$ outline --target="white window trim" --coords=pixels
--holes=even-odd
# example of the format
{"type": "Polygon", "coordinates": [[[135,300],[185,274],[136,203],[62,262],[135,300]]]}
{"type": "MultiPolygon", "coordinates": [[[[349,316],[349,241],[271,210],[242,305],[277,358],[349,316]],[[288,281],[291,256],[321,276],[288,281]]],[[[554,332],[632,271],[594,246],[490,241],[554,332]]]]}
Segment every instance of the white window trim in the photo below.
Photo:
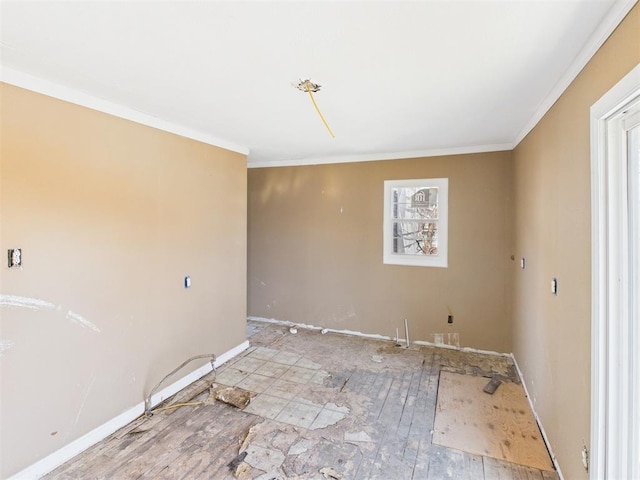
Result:
{"type": "Polygon", "coordinates": [[[427,179],[390,180],[384,182],[384,203],[383,226],[383,263],[388,264],[414,266],[422,266],[448,268],[448,178],[429,178],[427,179]],[[391,225],[393,221],[392,214],[392,189],[399,187],[435,187],[439,189],[438,196],[438,255],[429,256],[409,255],[393,254],[393,238],[391,225]]]}
{"type": "Polygon", "coordinates": [[[620,135],[624,124],[615,118],[622,108],[640,97],[640,65],[637,66],[591,107],[591,182],[592,204],[592,337],[591,360],[591,428],[590,479],[595,480],[610,480],[622,478],[639,478],[640,471],[637,403],[640,399],[640,386],[637,377],[640,366],[640,336],[631,319],[629,296],[633,287],[629,272],[629,241],[627,198],[627,177],[626,152],[621,150],[620,135]]]}

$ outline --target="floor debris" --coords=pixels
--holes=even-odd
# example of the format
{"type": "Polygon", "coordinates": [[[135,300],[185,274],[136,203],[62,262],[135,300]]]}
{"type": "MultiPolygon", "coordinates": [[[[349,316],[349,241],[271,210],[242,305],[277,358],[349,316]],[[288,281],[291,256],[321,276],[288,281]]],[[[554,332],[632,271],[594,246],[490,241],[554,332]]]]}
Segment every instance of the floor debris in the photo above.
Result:
{"type": "Polygon", "coordinates": [[[242,452],[234,459],[227,465],[230,471],[235,474],[238,470],[238,466],[243,462],[248,454],[245,450],[244,452],[242,452]]]}
{"type": "Polygon", "coordinates": [[[333,468],[331,467],[325,467],[319,470],[319,472],[323,475],[325,479],[330,479],[339,480],[343,477],[333,468]]]}
{"type": "Polygon", "coordinates": [[[239,451],[245,451],[249,445],[256,437],[262,423],[258,423],[249,428],[242,439],[239,442],[239,451]]]}
{"type": "Polygon", "coordinates": [[[245,408],[251,402],[251,392],[235,387],[226,387],[215,384],[211,388],[211,392],[210,396],[217,400],[241,409],[245,408]]]}
{"type": "Polygon", "coordinates": [[[249,465],[243,461],[238,466],[234,472],[232,472],[235,477],[241,480],[251,479],[252,477],[253,468],[249,465]]]}
{"type": "Polygon", "coordinates": [[[496,378],[492,378],[483,389],[483,392],[489,394],[494,394],[494,393],[500,385],[502,381],[496,378]]]}
{"type": "Polygon", "coordinates": [[[371,358],[372,361],[376,363],[382,363],[383,359],[383,357],[378,355],[373,355],[371,358]]]}

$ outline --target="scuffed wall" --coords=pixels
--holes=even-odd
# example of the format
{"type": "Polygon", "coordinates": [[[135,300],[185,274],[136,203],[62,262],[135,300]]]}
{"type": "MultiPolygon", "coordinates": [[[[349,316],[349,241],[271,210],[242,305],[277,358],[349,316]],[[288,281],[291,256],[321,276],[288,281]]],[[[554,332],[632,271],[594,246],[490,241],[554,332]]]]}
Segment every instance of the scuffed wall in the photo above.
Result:
{"type": "Polygon", "coordinates": [[[397,326],[404,337],[404,318],[408,319],[411,340],[458,342],[464,346],[507,352],[511,349],[510,307],[511,293],[510,287],[512,227],[511,152],[329,165],[249,169],[248,313],[252,316],[309,324],[328,328],[394,336],[397,326]],[[383,183],[386,179],[449,178],[449,268],[383,265],[382,258],[383,183]],[[454,317],[454,324],[447,324],[449,309],[454,317]]]}
{"type": "MultiPolygon", "coordinates": [[[[226,352],[245,341],[246,295],[246,160],[244,156],[0,83],[1,171],[1,223],[0,314],[1,431],[0,478],[8,477],[141,402],[154,384],[181,362],[196,354],[226,352]],[[8,248],[23,248],[23,268],[7,269],[8,248]],[[192,288],[183,288],[183,276],[191,275],[192,288]]],[[[176,379],[205,362],[190,364],[176,379]]]]}
{"type": "Polygon", "coordinates": [[[521,270],[514,264],[514,353],[523,373],[536,410],[540,416],[565,479],[585,479],[589,477],[581,463],[581,447],[589,444],[590,433],[591,251],[590,145],[589,108],[640,61],[640,7],[636,6],[538,125],[514,150],[516,223],[515,232],[516,257],[526,257],[526,270],[521,270]],[[559,284],[557,297],[550,293],[550,281],[557,276],[559,284]]]}

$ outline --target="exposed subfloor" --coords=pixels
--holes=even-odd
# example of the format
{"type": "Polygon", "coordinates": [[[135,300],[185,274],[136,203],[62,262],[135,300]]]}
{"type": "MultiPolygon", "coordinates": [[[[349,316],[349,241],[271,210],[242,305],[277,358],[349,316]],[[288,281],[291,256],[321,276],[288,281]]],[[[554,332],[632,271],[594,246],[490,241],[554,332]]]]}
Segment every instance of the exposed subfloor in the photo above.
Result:
{"type": "Polygon", "coordinates": [[[509,358],[421,346],[402,348],[392,342],[307,330],[292,334],[284,326],[248,322],[250,349],[176,395],[162,406],[186,402],[190,405],[156,411],[151,418],[140,418],[60,467],[44,478],[53,479],[326,479],[416,479],[425,480],[456,479],[547,480],[558,479],[557,474],[437,445],[432,442],[440,370],[490,377],[497,376],[505,381],[519,382],[509,358]],[[231,386],[251,391],[251,403],[242,409],[212,399],[210,386],[231,386]]]}

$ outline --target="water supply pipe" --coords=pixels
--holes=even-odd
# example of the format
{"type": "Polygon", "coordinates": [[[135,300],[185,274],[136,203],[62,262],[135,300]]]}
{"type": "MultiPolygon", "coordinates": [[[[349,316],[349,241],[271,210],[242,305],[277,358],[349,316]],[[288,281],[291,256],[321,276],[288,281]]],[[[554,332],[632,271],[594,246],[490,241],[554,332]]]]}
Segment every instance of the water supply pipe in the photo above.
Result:
{"type": "Polygon", "coordinates": [[[189,363],[195,360],[203,358],[211,358],[210,362],[213,370],[215,373],[215,366],[216,354],[202,354],[204,355],[199,355],[189,358],[168,374],[161,380],[151,390],[145,400],[145,410],[144,414],[148,417],[152,416],[151,410],[152,408],[152,396],[165,380],[173,375],[189,363]]]}

